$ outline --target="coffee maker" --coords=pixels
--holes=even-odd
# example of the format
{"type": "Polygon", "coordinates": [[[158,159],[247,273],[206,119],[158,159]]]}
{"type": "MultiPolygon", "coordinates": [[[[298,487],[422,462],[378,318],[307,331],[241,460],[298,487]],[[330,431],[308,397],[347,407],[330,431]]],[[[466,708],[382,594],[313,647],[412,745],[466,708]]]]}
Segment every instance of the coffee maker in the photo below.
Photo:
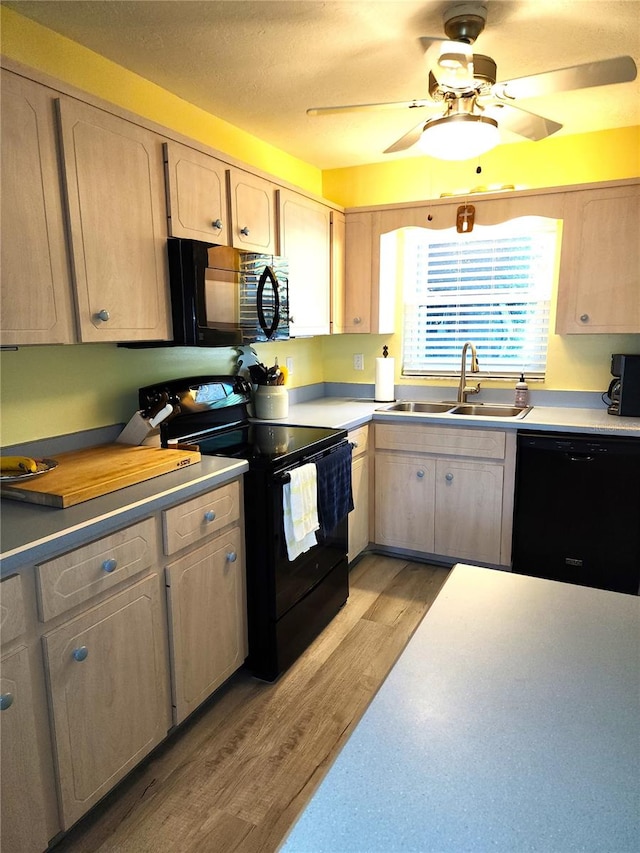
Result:
{"type": "Polygon", "coordinates": [[[621,416],[640,417],[640,355],[620,354],[613,354],[611,358],[611,373],[614,377],[609,386],[607,394],[611,401],[607,413],[621,416]]]}

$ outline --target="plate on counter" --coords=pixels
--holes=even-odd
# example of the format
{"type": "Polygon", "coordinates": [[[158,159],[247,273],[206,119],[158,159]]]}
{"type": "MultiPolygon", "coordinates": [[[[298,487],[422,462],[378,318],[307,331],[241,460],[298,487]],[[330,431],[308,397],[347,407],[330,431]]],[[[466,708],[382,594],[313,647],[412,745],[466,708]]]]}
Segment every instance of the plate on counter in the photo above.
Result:
{"type": "Polygon", "coordinates": [[[47,473],[58,466],[57,460],[44,458],[40,459],[34,459],[38,469],[34,472],[7,472],[0,474],[0,482],[18,482],[40,476],[47,473]]]}

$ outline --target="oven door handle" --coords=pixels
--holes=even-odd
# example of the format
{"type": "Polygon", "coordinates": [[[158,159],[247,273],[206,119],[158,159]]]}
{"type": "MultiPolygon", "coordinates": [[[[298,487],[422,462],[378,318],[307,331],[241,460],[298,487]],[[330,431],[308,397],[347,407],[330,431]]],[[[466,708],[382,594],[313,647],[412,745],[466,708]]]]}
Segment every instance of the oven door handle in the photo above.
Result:
{"type": "MultiPolygon", "coordinates": [[[[290,482],[291,478],[289,472],[285,472],[278,477],[274,478],[274,482],[281,484],[285,483],[290,482]]],[[[293,467],[300,467],[300,465],[307,464],[315,461],[315,459],[320,458],[323,454],[318,455],[320,456],[312,457],[311,459],[302,461],[299,465],[293,467]]],[[[352,449],[358,445],[353,442],[347,443],[352,449]]],[[[342,446],[341,444],[336,446],[342,446]]]]}

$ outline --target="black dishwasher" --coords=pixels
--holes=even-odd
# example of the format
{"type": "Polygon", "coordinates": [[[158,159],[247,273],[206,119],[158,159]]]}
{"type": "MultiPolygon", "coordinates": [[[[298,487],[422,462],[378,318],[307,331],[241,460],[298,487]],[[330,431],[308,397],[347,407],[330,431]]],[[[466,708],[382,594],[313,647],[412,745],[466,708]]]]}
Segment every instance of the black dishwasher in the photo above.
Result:
{"type": "Polygon", "coordinates": [[[520,433],[518,439],[513,546],[513,572],[631,594],[638,594],[640,582],[640,440],[632,438],[550,433],[520,433]]]}

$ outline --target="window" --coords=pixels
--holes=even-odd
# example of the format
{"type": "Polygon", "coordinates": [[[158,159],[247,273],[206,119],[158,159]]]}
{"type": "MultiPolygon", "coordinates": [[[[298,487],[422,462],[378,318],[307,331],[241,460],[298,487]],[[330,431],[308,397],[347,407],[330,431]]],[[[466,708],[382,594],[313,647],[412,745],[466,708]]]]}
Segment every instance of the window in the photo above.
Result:
{"type": "Polygon", "coordinates": [[[551,291],[555,274],[560,221],[538,217],[525,217],[497,226],[476,226],[471,234],[459,234],[453,229],[438,232],[414,228],[404,231],[404,308],[403,375],[450,375],[459,371],[461,350],[467,340],[475,344],[481,373],[509,377],[524,371],[530,378],[545,374],[551,291]]]}

